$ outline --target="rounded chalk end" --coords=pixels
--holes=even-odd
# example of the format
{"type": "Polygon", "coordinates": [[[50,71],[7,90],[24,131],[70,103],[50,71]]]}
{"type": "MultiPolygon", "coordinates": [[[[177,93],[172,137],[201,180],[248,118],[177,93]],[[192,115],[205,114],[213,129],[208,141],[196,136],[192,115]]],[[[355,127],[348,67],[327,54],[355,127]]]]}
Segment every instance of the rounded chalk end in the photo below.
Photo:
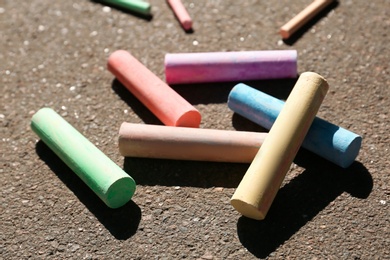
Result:
{"type": "Polygon", "coordinates": [[[322,76],[315,72],[310,71],[306,71],[306,72],[301,73],[300,78],[308,78],[312,80],[316,80],[326,83],[326,85],[328,85],[327,80],[322,76]]]}
{"type": "Polygon", "coordinates": [[[151,10],[152,10],[151,5],[152,4],[145,2],[146,4],[144,8],[143,14],[148,16],[151,15],[151,10]]]}
{"type": "Polygon", "coordinates": [[[280,28],[279,32],[283,39],[287,39],[291,36],[290,35],[289,31],[283,28],[283,27],[281,28],[280,28]]]}
{"type": "Polygon", "coordinates": [[[128,4],[126,3],[126,5],[128,5],[129,10],[137,12],[145,16],[150,16],[151,14],[151,4],[147,2],[143,1],[120,1],[123,2],[129,2],[128,4]]]}
{"type": "Polygon", "coordinates": [[[118,208],[126,204],[132,197],[134,193],[136,188],[136,184],[134,180],[129,176],[128,177],[124,177],[119,179],[110,185],[105,195],[105,199],[103,199],[107,206],[111,208],[118,208]]]}
{"type": "Polygon", "coordinates": [[[128,57],[132,55],[128,52],[124,50],[117,50],[110,54],[109,58],[108,56],[107,65],[107,69],[111,72],[116,71],[118,66],[124,62],[121,61],[127,58],[128,57]]]}
{"type": "Polygon", "coordinates": [[[348,168],[355,160],[359,153],[361,146],[362,141],[362,137],[358,135],[355,135],[351,140],[345,151],[338,157],[339,159],[338,165],[342,167],[343,168],[348,168]]]}
{"type": "Polygon", "coordinates": [[[183,27],[185,31],[190,31],[192,28],[192,21],[190,20],[184,20],[182,23],[182,27],[183,27]]]}
{"type": "Polygon", "coordinates": [[[256,207],[241,200],[232,198],[231,201],[230,200],[232,206],[240,213],[244,216],[253,219],[258,220],[262,220],[264,219],[266,214],[262,212],[256,207]]]}
{"type": "Polygon", "coordinates": [[[201,120],[201,115],[198,110],[190,110],[182,115],[176,122],[174,126],[181,127],[188,127],[199,128],[199,127],[201,120]]]}
{"type": "Polygon", "coordinates": [[[56,120],[57,120],[57,114],[52,108],[46,107],[44,107],[40,109],[32,116],[30,124],[31,129],[39,136],[42,135],[44,130],[40,129],[42,128],[41,123],[45,121],[46,120],[50,120],[51,124],[52,123],[56,120]]]}
{"type": "Polygon", "coordinates": [[[54,110],[48,107],[42,107],[44,108],[40,108],[37,112],[36,111],[32,117],[31,121],[34,122],[35,119],[38,118],[42,117],[43,115],[43,118],[46,114],[51,113],[53,113],[54,112],[55,114],[54,110]]]}

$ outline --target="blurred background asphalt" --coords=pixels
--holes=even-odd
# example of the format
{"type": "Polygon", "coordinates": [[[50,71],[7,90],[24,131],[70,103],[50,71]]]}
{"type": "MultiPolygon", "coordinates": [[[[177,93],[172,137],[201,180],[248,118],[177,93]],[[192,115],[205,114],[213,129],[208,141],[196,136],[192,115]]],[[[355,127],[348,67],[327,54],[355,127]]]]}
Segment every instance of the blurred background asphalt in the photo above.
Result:
{"type": "MultiPolygon", "coordinates": [[[[0,0],[0,181],[1,185],[0,236],[0,259],[240,259],[264,258],[275,259],[390,259],[390,237],[389,214],[390,195],[389,134],[389,99],[390,93],[389,56],[390,0],[366,1],[348,0],[340,1],[326,9],[289,41],[283,42],[277,30],[312,1],[305,0],[257,1],[211,0],[183,1],[194,21],[194,32],[184,33],[165,0],[151,0],[153,17],[148,19],[92,1],[31,0],[27,1],[0,0]],[[106,70],[107,57],[118,48],[128,50],[160,78],[164,79],[163,59],[166,53],[184,52],[294,49],[298,51],[298,72],[314,71],[328,79],[330,89],[319,112],[320,117],[363,136],[363,146],[357,159],[349,169],[342,169],[302,149],[295,160],[266,219],[262,221],[254,221],[240,216],[228,203],[249,164],[238,164],[127,158],[120,156],[117,146],[118,129],[122,122],[162,124],[106,70]],[[39,139],[29,128],[30,117],[43,106],[52,107],[136,180],[138,186],[132,201],[118,210],[108,209],[39,139]]],[[[203,114],[201,128],[259,131],[265,130],[228,110],[226,103],[228,94],[237,82],[175,86],[176,90],[203,114]]],[[[247,84],[282,99],[286,98],[297,79],[247,82],[247,84]]]]}

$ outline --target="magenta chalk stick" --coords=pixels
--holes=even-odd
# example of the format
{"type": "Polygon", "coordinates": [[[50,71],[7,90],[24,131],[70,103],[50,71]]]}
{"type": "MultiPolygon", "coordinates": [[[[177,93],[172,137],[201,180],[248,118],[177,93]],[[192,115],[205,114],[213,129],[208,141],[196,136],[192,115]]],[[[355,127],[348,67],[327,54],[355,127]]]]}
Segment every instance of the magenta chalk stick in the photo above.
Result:
{"type": "Polygon", "coordinates": [[[175,14],[181,25],[185,31],[188,31],[192,29],[192,20],[190,16],[184,6],[181,0],[167,0],[168,3],[175,14]]]}
{"type": "Polygon", "coordinates": [[[127,123],[126,122],[121,125],[119,132],[119,150],[122,155],[128,157],[140,157],[165,159],[188,160],[226,162],[233,162],[248,163],[252,161],[266,137],[267,133],[209,129],[178,127],[139,124],[127,123]]]}
{"type": "Polygon", "coordinates": [[[270,51],[253,51],[231,52],[216,52],[194,53],[169,53],[165,55],[165,70],[166,82],[169,84],[184,84],[214,82],[222,82],[237,81],[270,79],[287,78],[293,78],[297,77],[297,50],[272,50],[270,51]]]}
{"type": "Polygon", "coordinates": [[[128,52],[123,50],[118,50],[111,54],[108,60],[107,67],[110,72],[115,75],[120,82],[136,97],[155,115],[166,125],[170,126],[199,127],[201,116],[198,110],[191,105],[182,97],[154,74],[128,52]]]}

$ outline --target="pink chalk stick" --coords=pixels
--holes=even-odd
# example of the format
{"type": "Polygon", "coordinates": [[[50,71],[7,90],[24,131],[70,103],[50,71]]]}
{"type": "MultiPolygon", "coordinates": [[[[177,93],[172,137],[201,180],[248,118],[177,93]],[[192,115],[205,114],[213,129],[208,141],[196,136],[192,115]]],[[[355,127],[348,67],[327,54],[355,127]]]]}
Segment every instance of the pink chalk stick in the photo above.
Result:
{"type": "Polygon", "coordinates": [[[240,81],[285,78],[293,78],[297,77],[297,50],[273,50],[271,51],[253,51],[231,52],[216,52],[194,53],[169,53],[165,55],[165,70],[166,82],[169,84],[187,84],[194,83],[217,82],[240,81]]]}
{"type": "Polygon", "coordinates": [[[181,24],[185,31],[186,30],[187,31],[191,29],[192,27],[192,20],[190,16],[181,1],[182,0],[167,0],[168,3],[175,14],[177,18],[181,24]]]}
{"type": "Polygon", "coordinates": [[[213,161],[222,162],[234,162],[247,163],[252,162],[259,149],[266,137],[267,133],[250,132],[226,130],[207,129],[195,128],[175,127],[129,123],[123,122],[119,131],[119,150],[121,155],[129,157],[139,157],[169,159],[182,160],[213,161]]]}
{"type": "Polygon", "coordinates": [[[166,125],[170,126],[199,127],[201,116],[198,110],[191,105],[182,97],[154,74],[129,53],[123,50],[118,50],[111,54],[108,60],[107,67],[110,72],[115,75],[120,82],[135,96],[155,115],[166,125]]]}

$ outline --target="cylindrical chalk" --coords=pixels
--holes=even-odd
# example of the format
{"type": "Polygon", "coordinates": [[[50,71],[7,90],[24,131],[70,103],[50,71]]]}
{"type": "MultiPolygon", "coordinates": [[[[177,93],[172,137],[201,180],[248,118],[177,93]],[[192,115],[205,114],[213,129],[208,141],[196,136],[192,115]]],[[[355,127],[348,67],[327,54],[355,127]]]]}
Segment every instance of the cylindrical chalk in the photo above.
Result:
{"type": "Polygon", "coordinates": [[[134,180],[95,146],[52,109],[48,108],[42,108],[33,115],[31,122],[31,128],[54,153],[85,182],[106,205],[111,208],[117,208],[122,206],[128,202],[134,194],[136,187],[134,180]]]}
{"type": "Polygon", "coordinates": [[[147,16],[151,14],[151,7],[150,3],[147,2],[142,0],[97,0],[100,2],[126,9],[143,15],[147,15],[147,16]]]}
{"type": "MultiPolygon", "coordinates": [[[[343,168],[349,167],[355,160],[359,152],[362,141],[362,137],[346,129],[333,124],[320,118],[316,117],[313,122],[303,142],[302,147],[326,159],[343,168]]],[[[283,101],[241,83],[236,85],[231,91],[228,98],[228,104],[229,108],[238,114],[254,122],[267,129],[270,129],[283,107],[284,103],[283,101]]]]}
{"type": "Polygon", "coordinates": [[[184,6],[181,0],[167,0],[168,3],[175,14],[177,18],[181,24],[185,31],[186,30],[187,31],[191,29],[192,27],[192,20],[190,16],[184,6]]]}
{"type": "Polygon", "coordinates": [[[237,211],[247,217],[259,220],[264,219],[297,152],[324,98],[328,89],[328,85],[325,79],[313,72],[306,72],[301,74],[297,82],[269,133],[231,199],[231,203],[237,211]]]}
{"type": "Polygon", "coordinates": [[[166,82],[169,84],[184,84],[193,83],[216,82],[241,81],[250,80],[272,79],[281,78],[293,78],[297,76],[297,50],[274,50],[272,51],[253,51],[231,52],[183,53],[169,53],[165,55],[165,70],[166,82]]]}
{"type": "Polygon", "coordinates": [[[247,163],[252,161],[268,133],[207,129],[175,127],[126,123],[126,122],[121,125],[119,132],[119,151],[124,156],[184,160],[214,161],[221,162],[234,162],[247,163]]]}
{"type": "Polygon", "coordinates": [[[123,50],[118,50],[111,54],[108,60],[107,66],[109,71],[115,75],[120,82],[166,125],[170,126],[199,127],[201,116],[197,109],[190,104],[181,96],[149,70],[128,52],[123,50]]]}
{"type": "Polygon", "coordinates": [[[311,19],[326,7],[333,2],[335,1],[333,0],[315,0],[297,15],[292,19],[280,28],[280,33],[283,39],[287,39],[288,38],[295,32],[299,29],[311,19]]]}

